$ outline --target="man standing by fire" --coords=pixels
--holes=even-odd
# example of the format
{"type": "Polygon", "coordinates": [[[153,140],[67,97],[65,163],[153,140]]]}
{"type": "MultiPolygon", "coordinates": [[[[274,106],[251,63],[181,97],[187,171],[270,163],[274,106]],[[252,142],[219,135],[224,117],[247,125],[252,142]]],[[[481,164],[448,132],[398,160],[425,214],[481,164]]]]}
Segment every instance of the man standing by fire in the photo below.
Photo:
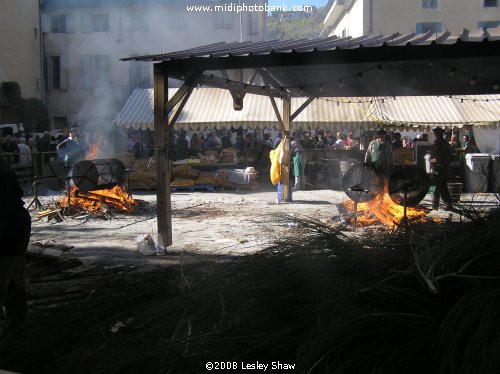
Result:
{"type": "Polygon", "coordinates": [[[29,242],[31,230],[31,218],[22,200],[23,190],[18,186],[16,175],[6,162],[0,157],[0,256],[0,337],[7,329],[14,331],[21,327],[25,319],[27,310],[27,302],[25,286],[25,255],[29,242]]]}
{"type": "Polygon", "coordinates": [[[438,210],[440,197],[442,198],[445,204],[445,210],[451,210],[451,199],[447,185],[449,176],[450,154],[449,144],[443,136],[445,131],[441,128],[434,128],[435,140],[432,148],[431,155],[432,183],[435,187],[432,196],[432,205],[434,210],[438,210]]]}
{"type": "Polygon", "coordinates": [[[81,147],[77,137],[77,131],[74,129],[70,129],[68,138],[63,141],[56,147],[59,157],[63,160],[66,167],[71,167],[74,162],[78,161],[79,157],[80,157],[81,147]]]}

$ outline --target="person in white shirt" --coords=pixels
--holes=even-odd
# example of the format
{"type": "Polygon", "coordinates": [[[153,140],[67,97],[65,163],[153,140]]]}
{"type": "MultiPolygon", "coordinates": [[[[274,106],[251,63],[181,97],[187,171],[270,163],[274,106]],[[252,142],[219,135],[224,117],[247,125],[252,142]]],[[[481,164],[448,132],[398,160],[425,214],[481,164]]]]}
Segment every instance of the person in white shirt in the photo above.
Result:
{"type": "Polygon", "coordinates": [[[340,136],[336,141],[333,147],[333,149],[338,150],[343,150],[345,147],[346,135],[340,135],[340,136]]]}
{"type": "Polygon", "coordinates": [[[30,147],[26,144],[26,139],[22,136],[19,140],[19,144],[17,144],[17,146],[19,150],[19,155],[20,153],[19,160],[20,164],[25,165],[30,165],[32,161],[31,155],[31,151],[30,147]]]}

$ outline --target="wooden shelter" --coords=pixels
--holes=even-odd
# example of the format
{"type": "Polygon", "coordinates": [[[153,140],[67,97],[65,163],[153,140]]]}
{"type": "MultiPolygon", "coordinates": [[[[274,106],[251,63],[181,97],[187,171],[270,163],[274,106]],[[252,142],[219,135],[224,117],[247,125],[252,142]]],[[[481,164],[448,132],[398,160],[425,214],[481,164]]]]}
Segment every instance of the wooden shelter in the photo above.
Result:
{"type": "MultiPolygon", "coordinates": [[[[500,28],[472,31],[464,30],[459,36],[448,33],[402,34],[337,38],[333,37],[310,40],[296,40],[234,43],[218,43],[176,52],[127,58],[122,60],[152,61],[157,62],[154,66],[154,107],[155,149],[158,187],[157,192],[158,235],[160,244],[167,246],[172,245],[170,179],[168,144],[169,128],[174,124],[195,87],[201,85],[223,88],[230,91],[233,99],[233,109],[238,110],[243,107],[245,94],[249,93],[268,96],[284,135],[285,157],[288,157],[290,125],[300,112],[317,97],[455,95],[492,94],[500,91],[500,28]],[[168,77],[183,80],[183,85],[172,97],[168,97],[168,77]],[[292,111],[291,97],[307,97],[303,104],[292,111]],[[281,99],[281,112],[275,99],[281,99]]],[[[288,168],[284,167],[283,194],[287,197],[288,168]]]]}

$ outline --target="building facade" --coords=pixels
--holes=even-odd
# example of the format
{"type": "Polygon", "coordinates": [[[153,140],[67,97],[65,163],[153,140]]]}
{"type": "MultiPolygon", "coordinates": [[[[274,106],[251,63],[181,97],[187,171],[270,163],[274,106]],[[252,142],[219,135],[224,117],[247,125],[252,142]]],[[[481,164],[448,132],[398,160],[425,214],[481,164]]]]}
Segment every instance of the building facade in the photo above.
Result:
{"type": "Polygon", "coordinates": [[[450,31],[454,33],[460,33],[463,29],[474,30],[480,28],[494,28],[500,25],[500,15],[499,0],[331,0],[328,5],[327,15],[324,21],[324,27],[320,36],[333,36],[331,35],[357,37],[362,35],[375,34],[389,35],[397,32],[402,33],[423,33],[429,30],[439,32],[450,31]]]}
{"type": "Polygon", "coordinates": [[[70,125],[91,124],[95,127],[109,124],[134,88],[144,88],[153,87],[152,64],[143,62],[120,62],[119,58],[143,54],[162,53],[194,47],[215,42],[252,41],[263,40],[265,16],[264,12],[244,12],[214,11],[215,5],[224,4],[218,0],[198,0],[189,2],[190,9],[183,0],[45,0],[42,4],[42,18],[45,72],[47,91],[47,103],[53,127],[58,128],[70,125]]]}
{"type": "Polygon", "coordinates": [[[19,83],[23,98],[35,98],[42,99],[43,94],[42,89],[42,69],[40,55],[41,48],[39,3],[38,0],[0,0],[0,82],[9,81],[15,81],[19,83]]]}

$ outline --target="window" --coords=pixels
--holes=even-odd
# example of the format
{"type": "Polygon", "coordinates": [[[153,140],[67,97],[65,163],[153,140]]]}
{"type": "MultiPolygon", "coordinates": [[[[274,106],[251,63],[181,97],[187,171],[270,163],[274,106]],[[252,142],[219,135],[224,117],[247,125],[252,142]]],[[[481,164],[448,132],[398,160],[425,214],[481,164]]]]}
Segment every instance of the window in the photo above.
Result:
{"type": "Polygon", "coordinates": [[[51,18],[51,32],[54,33],[65,33],[67,32],[67,28],[66,15],[53,15],[51,18]]]}
{"type": "Polygon", "coordinates": [[[500,25],[500,21],[481,21],[479,22],[478,23],[478,28],[480,29],[484,29],[495,28],[499,26],[500,25]]]}
{"type": "Polygon", "coordinates": [[[484,7],[497,7],[497,0],[484,0],[484,7]]]}
{"type": "Polygon", "coordinates": [[[83,89],[87,90],[92,89],[92,56],[83,56],[82,63],[82,73],[83,85],[83,89]]]}
{"type": "Polygon", "coordinates": [[[233,17],[232,12],[218,11],[214,13],[214,26],[216,29],[223,28],[232,28],[233,26],[233,17]]]}
{"type": "Polygon", "coordinates": [[[110,60],[109,56],[105,55],[94,55],[93,58],[93,72],[95,85],[99,87],[109,83],[110,79],[110,60]]]}
{"type": "Polygon", "coordinates": [[[442,28],[441,23],[435,22],[434,23],[430,22],[428,23],[417,23],[416,26],[416,33],[425,33],[429,31],[430,30],[435,33],[441,32],[442,28]]]}
{"type": "Polygon", "coordinates": [[[61,14],[63,15],[52,15],[50,19],[50,28],[52,33],[65,33],[72,32],[74,31],[73,18],[71,15],[61,14]]]}
{"type": "Polygon", "coordinates": [[[109,16],[107,15],[92,15],[92,20],[93,32],[108,32],[109,30],[109,16]]]}
{"type": "Polygon", "coordinates": [[[110,59],[108,55],[87,55],[83,56],[82,63],[82,71],[83,89],[89,90],[94,88],[103,86],[110,83],[110,59]]]}
{"type": "Polygon", "coordinates": [[[422,0],[422,7],[425,8],[430,8],[435,9],[437,8],[437,4],[438,0],[422,0]]]}
{"type": "Polygon", "coordinates": [[[85,14],[81,16],[80,28],[83,33],[98,32],[109,32],[109,15],[97,15],[85,14]]]}
{"type": "Polygon", "coordinates": [[[60,89],[61,87],[61,56],[51,56],[50,59],[50,63],[51,69],[50,74],[52,85],[51,83],[51,88],[56,89],[60,89]]]}
{"type": "Polygon", "coordinates": [[[151,88],[151,64],[147,62],[139,61],[130,61],[129,70],[129,75],[130,89],[132,90],[136,88],[151,88]]]}

